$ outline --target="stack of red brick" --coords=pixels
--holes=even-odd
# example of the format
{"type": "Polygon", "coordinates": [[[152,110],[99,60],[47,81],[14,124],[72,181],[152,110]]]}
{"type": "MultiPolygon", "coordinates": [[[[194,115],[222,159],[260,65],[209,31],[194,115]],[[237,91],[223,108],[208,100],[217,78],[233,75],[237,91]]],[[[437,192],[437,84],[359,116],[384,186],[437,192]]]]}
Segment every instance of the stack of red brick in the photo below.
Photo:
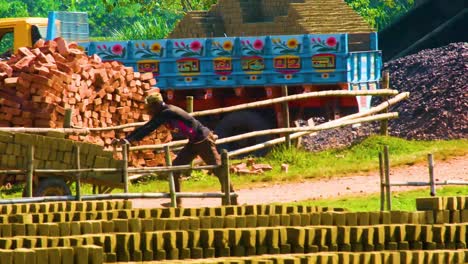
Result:
{"type": "MultiPolygon", "coordinates": [[[[140,74],[118,62],[104,62],[96,55],[88,56],[74,43],[68,43],[59,37],[53,41],[38,41],[33,48],[22,47],[8,61],[0,62],[0,127],[63,127],[65,108],[73,109],[72,122],[74,126],[91,128],[112,126],[129,123],[147,121],[150,117],[144,113],[144,99],[149,91],[153,92],[156,82],[151,73],[140,74]]],[[[86,136],[71,135],[71,139],[94,143],[108,148],[113,138],[125,136],[125,131],[111,131],[96,132],[86,136]]],[[[156,157],[152,151],[147,151],[143,153],[131,153],[132,165],[144,165],[153,166],[162,164],[164,159],[156,157]]],[[[145,140],[142,144],[155,144],[172,140],[169,133],[166,129],[161,129],[145,140]]]]}

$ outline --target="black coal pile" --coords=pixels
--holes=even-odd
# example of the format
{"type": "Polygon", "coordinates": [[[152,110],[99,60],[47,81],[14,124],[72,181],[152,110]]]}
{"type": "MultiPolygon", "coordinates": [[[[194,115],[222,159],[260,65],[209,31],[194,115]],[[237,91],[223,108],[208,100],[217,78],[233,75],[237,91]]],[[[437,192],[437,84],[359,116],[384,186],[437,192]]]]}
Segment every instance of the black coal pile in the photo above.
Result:
{"type": "Polygon", "coordinates": [[[410,91],[410,98],[405,100],[391,108],[392,111],[397,111],[400,115],[398,119],[390,121],[390,134],[404,138],[421,140],[436,139],[455,139],[468,137],[468,43],[454,43],[440,48],[424,50],[416,54],[394,60],[384,65],[384,70],[390,71],[390,87],[401,92],[410,91]]]}
{"type": "MultiPolygon", "coordinates": [[[[389,129],[390,135],[408,139],[424,140],[468,138],[468,43],[453,43],[440,48],[424,50],[416,54],[397,59],[384,64],[384,70],[390,71],[390,87],[401,92],[410,92],[410,97],[391,107],[390,111],[395,111],[399,113],[399,118],[389,121],[389,129]]],[[[348,146],[364,138],[373,133],[379,133],[379,123],[375,122],[371,124],[363,124],[359,127],[350,127],[319,132],[312,136],[303,137],[303,145],[307,150],[318,151],[331,148],[338,148],[348,146]]],[[[372,105],[377,105],[380,100],[375,100],[372,105]]]]}

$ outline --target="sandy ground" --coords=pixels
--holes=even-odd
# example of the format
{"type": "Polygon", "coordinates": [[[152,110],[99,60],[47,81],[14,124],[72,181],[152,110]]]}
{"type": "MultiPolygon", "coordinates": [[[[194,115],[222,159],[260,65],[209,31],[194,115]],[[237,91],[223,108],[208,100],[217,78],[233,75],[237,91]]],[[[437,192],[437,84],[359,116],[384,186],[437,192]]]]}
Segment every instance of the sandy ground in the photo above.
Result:
{"type": "MultiPolygon", "coordinates": [[[[239,204],[257,204],[279,202],[287,202],[307,200],[321,198],[337,197],[349,195],[376,193],[380,192],[380,175],[377,173],[365,176],[359,175],[354,176],[307,181],[295,183],[273,184],[257,188],[241,189],[237,190],[239,204]]],[[[434,161],[434,173],[436,182],[453,181],[468,181],[468,155],[464,155],[466,156],[453,158],[445,161],[434,161]]],[[[390,183],[403,182],[429,182],[429,175],[427,165],[415,165],[395,168],[390,168],[390,183]]],[[[183,199],[183,207],[206,207],[219,206],[221,203],[220,199],[206,199],[195,198],[191,199],[183,199]]],[[[148,208],[161,207],[163,203],[168,203],[169,199],[133,199],[133,206],[136,208],[148,208]]],[[[392,187],[392,191],[402,191],[419,187],[392,187]]],[[[427,189],[429,193],[428,185],[427,189]]]]}

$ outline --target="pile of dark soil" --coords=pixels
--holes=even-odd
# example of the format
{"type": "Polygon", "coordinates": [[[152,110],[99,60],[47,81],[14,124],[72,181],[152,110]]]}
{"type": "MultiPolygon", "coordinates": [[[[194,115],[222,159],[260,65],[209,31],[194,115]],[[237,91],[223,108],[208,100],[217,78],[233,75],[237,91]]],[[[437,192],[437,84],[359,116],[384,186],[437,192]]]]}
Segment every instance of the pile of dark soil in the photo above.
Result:
{"type": "MultiPolygon", "coordinates": [[[[384,70],[390,71],[390,87],[401,92],[410,92],[409,98],[391,107],[390,111],[395,111],[399,113],[399,118],[389,122],[389,129],[390,135],[407,139],[426,140],[468,138],[468,43],[453,43],[440,48],[424,50],[418,53],[391,61],[384,65],[384,70]]],[[[364,124],[357,128],[336,129],[320,132],[313,136],[303,137],[303,144],[306,149],[313,151],[348,146],[372,133],[378,133],[378,123],[364,124]]],[[[374,105],[378,104],[380,100],[375,100],[374,105]]]]}

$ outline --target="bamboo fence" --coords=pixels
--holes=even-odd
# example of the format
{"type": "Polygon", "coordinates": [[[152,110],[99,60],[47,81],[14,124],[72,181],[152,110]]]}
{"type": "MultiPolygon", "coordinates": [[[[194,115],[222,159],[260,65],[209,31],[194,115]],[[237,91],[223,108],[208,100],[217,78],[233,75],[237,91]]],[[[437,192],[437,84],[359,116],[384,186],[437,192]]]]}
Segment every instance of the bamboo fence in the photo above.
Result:
{"type": "Polygon", "coordinates": [[[398,181],[390,182],[390,169],[389,148],[388,146],[384,146],[383,152],[379,153],[379,164],[381,193],[380,198],[380,208],[383,212],[386,206],[387,211],[392,211],[392,205],[391,186],[410,186],[415,187],[430,186],[430,196],[436,196],[436,186],[438,185],[442,186],[453,185],[468,186],[468,181],[452,180],[448,180],[441,182],[436,182],[434,179],[434,167],[433,154],[427,154],[429,180],[428,182],[412,181],[402,182],[404,181],[398,181]]]}

